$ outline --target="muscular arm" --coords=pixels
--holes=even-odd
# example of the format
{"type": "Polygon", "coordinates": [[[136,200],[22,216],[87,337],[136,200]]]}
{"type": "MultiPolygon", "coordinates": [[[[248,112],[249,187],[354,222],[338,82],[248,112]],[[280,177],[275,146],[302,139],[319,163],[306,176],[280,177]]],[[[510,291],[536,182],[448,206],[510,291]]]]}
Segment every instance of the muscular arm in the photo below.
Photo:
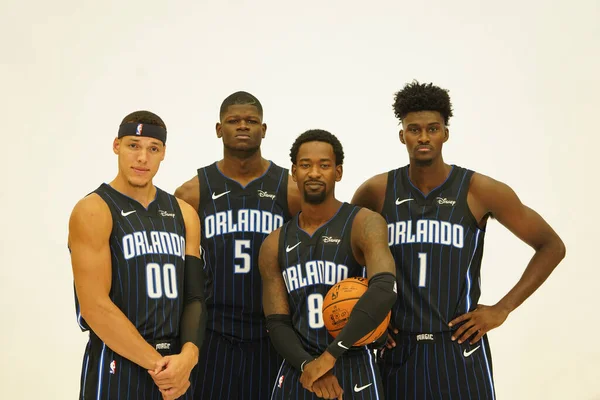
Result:
{"type": "Polygon", "coordinates": [[[484,219],[486,215],[491,214],[519,238],[531,246],[536,251],[518,283],[494,306],[489,306],[478,304],[476,309],[453,319],[449,324],[450,328],[460,324],[451,338],[461,343],[469,338],[471,344],[478,341],[489,331],[499,326],[506,320],[507,316],[537,290],[548,277],[565,255],[565,247],[562,241],[554,231],[539,214],[523,204],[511,188],[502,183],[480,174],[473,174],[468,195],[468,204],[475,218],[484,219]]]}
{"type": "Polygon", "coordinates": [[[541,286],[565,255],[565,245],[557,234],[543,218],[536,212],[523,204],[512,189],[505,184],[480,174],[474,174],[471,183],[469,194],[482,209],[484,214],[491,213],[498,221],[536,251],[525,270],[520,280],[497,304],[509,313],[513,311],[541,286]]]}
{"type": "Polygon", "coordinates": [[[198,177],[194,175],[194,177],[187,181],[175,190],[174,196],[182,200],[191,206],[192,206],[195,211],[198,211],[200,200],[200,193],[198,177]]]}
{"type": "Polygon", "coordinates": [[[200,224],[198,216],[195,210],[182,200],[178,200],[184,219],[186,231],[186,257],[184,283],[184,307],[181,319],[181,339],[182,347],[181,354],[185,354],[189,356],[195,366],[197,362],[199,353],[199,348],[203,340],[206,323],[206,312],[204,292],[204,273],[200,259],[200,224]]]}
{"type": "Polygon", "coordinates": [[[388,246],[387,233],[387,226],[384,219],[378,214],[367,209],[363,209],[358,212],[352,226],[352,246],[356,260],[366,266],[369,279],[369,287],[356,304],[346,324],[327,351],[337,358],[342,354],[344,349],[349,347],[379,325],[386,317],[397,298],[395,272],[395,263],[388,246]]]}
{"type": "Polygon", "coordinates": [[[367,208],[378,213],[382,212],[387,186],[387,173],[382,173],[371,178],[364,182],[356,191],[350,203],[367,208]]]}
{"type": "Polygon", "coordinates": [[[117,353],[135,363],[147,369],[154,369],[156,363],[161,357],[159,353],[144,340],[136,328],[117,306],[109,298],[112,276],[111,256],[109,244],[109,239],[112,228],[112,219],[110,211],[106,204],[99,196],[92,194],[79,202],[75,207],[71,215],[69,223],[69,245],[71,252],[71,259],[76,291],[80,306],[82,316],[93,331],[107,346],[117,353]]]}
{"type": "Polygon", "coordinates": [[[263,307],[267,322],[267,327],[271,341],[278,353],[297,369],[302,370],[304,364],[314,358],[304,349],[292,325],[286,289],[278,259],[278,246],[280,231],[279,228],[267,236],[260,249],[259,256],[259,269],[261,276],[263,288],[263,307]]]}

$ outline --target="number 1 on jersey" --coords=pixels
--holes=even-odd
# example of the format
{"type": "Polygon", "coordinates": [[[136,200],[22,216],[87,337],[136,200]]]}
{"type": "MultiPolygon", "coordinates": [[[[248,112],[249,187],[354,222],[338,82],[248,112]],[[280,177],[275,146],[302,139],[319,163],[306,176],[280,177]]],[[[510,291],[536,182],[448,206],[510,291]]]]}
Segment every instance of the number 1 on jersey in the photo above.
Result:
{"type": "Polygon", "coordinates": [[[419,261],[419,287],[422,287],[421,288],[426,286],[427,266],[427,253],[418,253],[419,261]]]}
{"type": "Polygon", "coordinates": [[[250,272],[251,266],[251,256],[249,252],[245,252],[246,249],[250,250],[251,246],[251,240],[235,240],[234,245],[234,257],[237,259],[242,259],[242,264],[235,263],[234,270],[235,273],[246,273],[250,272]]]}

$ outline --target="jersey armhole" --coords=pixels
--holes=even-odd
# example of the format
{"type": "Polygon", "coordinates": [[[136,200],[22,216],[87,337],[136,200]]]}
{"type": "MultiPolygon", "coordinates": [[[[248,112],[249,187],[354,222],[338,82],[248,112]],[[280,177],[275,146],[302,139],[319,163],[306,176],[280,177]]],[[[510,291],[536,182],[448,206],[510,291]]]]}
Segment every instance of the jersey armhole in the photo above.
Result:
{"type": "Polygon", "coordinates": [[[112,224],[111,233],[114,229],[115,221],[117,221],[120,215],[118,211],[115,207],[111,205],[109,201],[110,199],[107,194],[102,188],[102,187],[97,188],[94,192],[89,193],[86,197],[90,195],[95,194],[105,203],[108,208],[111,215],[112,220],[112,224]]]}
{"type": "Polygon", "coordinates": [[[277,256],[279,265],[280,265],[280,268],[286,268],[287,266],[284,261],[283,257],[283,253],[281,250],[284,248],[285,240],[287,233],[287,229],[289,225],[290,222],[286,222],[281,228],[279,234],[277,250],[278,252],[277,256]]]}
{"type": "Polygon", "coordinates": [[[382,208],[380,214],[384,215],[385,211],[389,209],[393,209],[395,206],[395,195],[396,197],[395,189],[395,185],[397,178],[398,173],[401,173],[401,169],[392,170],[388,171],[387,176],[386,186],[383,197],[384,197],[382,208]],[[393,200],[389,194],[393,189],[394,195],[393,200]]]}
{"type": "Polygon", "coordinates": [[[466,211],[465,212],[466,216],[473,225],[477,229],[481,231],[485,231],[485,227],[483,228],[479,227],[479,222],[474,216],[468,203],[468,195],[470,188],[472,179],[475,172],[472,170],[466,169],[465,175],[466,173],[465,179],[468,179],[468,183],[464,192],[460,194],[459,200],[464,202],[466,211]]]}
{"type": "Polygon", "coordinates": [[[205,185],[206,179],[206,168],[201,168],[197,170],[197,176],[199,187],[199,198],[198,211],[198,215],[202,220],[203,205],[207,203],[207,199],[208,199],[210,195],[207,183],[205,185]]]}
{"type": "Polygon", "coordinates": [[[285,215],[285,220],[289,220],[292,217],[290,213],[288,199],[288,193],[289,177],[290,177],[288,169],[282,168],[280,176],[279,189],[277,194],[277,198],[281,199],[281,203],[282,209],[285,215]]]}

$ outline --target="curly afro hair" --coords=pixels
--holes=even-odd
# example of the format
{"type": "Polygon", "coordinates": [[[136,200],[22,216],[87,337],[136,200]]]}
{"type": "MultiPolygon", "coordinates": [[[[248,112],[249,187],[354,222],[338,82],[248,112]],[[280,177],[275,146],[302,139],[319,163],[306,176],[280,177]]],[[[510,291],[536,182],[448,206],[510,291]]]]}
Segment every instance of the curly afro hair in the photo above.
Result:
{"type": "Polygon", "coordinates": [[[395,115],[400,121],[410,112],[429,111],[436,111],[440,113],[444,119],[445,124],[448,125],[449,118],[453,116],[451,103],[448,90],[435,86],[431,83],[427,84],[422,84],[415,80],[405,85],[403,89],[395,94],[393,107],[395,115]]]}

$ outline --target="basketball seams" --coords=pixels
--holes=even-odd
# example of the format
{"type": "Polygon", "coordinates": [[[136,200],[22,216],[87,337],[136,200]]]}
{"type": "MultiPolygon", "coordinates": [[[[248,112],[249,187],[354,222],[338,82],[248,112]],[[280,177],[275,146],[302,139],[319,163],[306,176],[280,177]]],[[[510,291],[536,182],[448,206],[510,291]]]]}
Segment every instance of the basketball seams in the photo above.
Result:
{"type": "MultiPolygon", "coordinates": [[[[368,284],[362,279],[358,280],[355,276],[341,281],[332,286],[326,295],[323,302],[322,311],[323,316],[325,320],[326,329],[332,337],[336,337],[346,324],[348,316],[345,320],[343,325],[338,328],[337,326],[330,326],[334,323],[328,323],[330,319],[325,317],[329,310],[334,311],[330,308],[337,305],[341,311],[351,312],[359,299],[365,293],[368,288],[368,284]],[[336,301],[331,301],[335,287],[337,286],[336,301]],[[342,298],[337,299],[338,295],[342,298]],[[352,297],[343,297],[347,295],[352,297]],[[343,289],[341,288],[347,286],[343,289]]],[[[390,318],[390,312],[379,326],[358,340],[352,347],[360,347],[374,342],[386,333],[390,318]]],[[[337,323],[343,322],[340,319],[337,323]]]]}

